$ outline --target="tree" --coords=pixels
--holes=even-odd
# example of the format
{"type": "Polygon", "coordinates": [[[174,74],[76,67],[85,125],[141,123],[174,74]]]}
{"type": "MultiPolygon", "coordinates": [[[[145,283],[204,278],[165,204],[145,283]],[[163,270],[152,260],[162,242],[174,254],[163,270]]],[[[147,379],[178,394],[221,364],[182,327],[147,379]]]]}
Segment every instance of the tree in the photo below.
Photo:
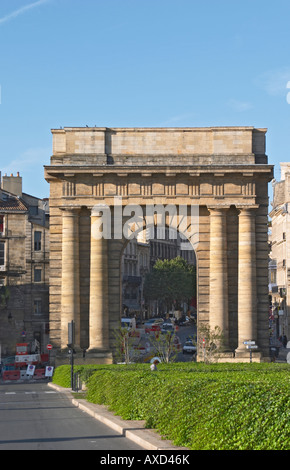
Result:
{"type": "Polygon", "coordinates": [[[174,362],[179,351],[178,348],[179,343],[175,334],[170,333],[172,332],[167,332],[163,334],[159,332],[154,332],[155,334],[150,339],[151,344],[155,355],[156,355],[160,358],[161,362],[169,363],[170,362],[174,362]]]}
{"type": "Polygon", "coordinates": [[[193,297],[196,295],[196,267],[187,263],[183,258],[178,257],[170,260],[157,260],[153,268],[153,272],[146,274],[144,285],[144,295],[147,300],[159,300],[164,302],[169,311],[174,302],[178,308],[181,302],[189,301],[193,297]]]}
{"type": "Polygon", "coordinates": [[[222,331],[220,327],[216,326],[211,330],[209,325],[201,325],[199,329],[199,334],[197,348],[203,355],[205,363],[217,362],[221,355],[224,351],[224,336],[222,331]]]}
{"type": "Polygon", "coordinates": [[[115,339],[114,343],[116,360],[128,364],[131,362],[140,362],[140,352],[138,348],[139,339],[136,335],[135,330],[128,330],[130,329],[120,327],[120,328],[114,331],[114,335],[115,339]]]}
{"type": "Polygon", "coordinates": [[[3,285],[0,289],[0,308],[6,308],[7,306],[8,301],[10,297],[10,292],[8,287],[4,286],[3,285]]]}

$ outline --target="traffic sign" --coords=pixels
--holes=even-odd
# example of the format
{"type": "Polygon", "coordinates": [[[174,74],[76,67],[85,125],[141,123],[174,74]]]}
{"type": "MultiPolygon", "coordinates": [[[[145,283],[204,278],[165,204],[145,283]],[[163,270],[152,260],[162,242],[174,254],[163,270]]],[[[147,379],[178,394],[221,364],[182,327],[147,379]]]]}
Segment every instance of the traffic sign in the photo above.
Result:
{"type": "Polygon", "coordinates": [[[255,341],[246,341],[242,344],[249,345],[255,345],[255,341]]]}
{"type": "Polygon", "coordinates": [[[52,377],[53,373],[53,367],[51,366],[47,366],[45,372],[45,376],[48,377],[52,377]]]}
{"type": "Polygon", "coordinates": [[[27,369],[26,374],[27,375],[33,376],[35,371],[35,365],[28,365],[27,369]]]}
{"type": "Polygon", "coordinates": [[[53,348],[51,344],[48,344],[47,346],[47,350],[52,350],[52,348],[53,348]]]}
{"type": "Polygon", "coordinates": [[[246,348],[249,349],[258,349],[258,346],[256,345],[247,345],[246,348]]]}

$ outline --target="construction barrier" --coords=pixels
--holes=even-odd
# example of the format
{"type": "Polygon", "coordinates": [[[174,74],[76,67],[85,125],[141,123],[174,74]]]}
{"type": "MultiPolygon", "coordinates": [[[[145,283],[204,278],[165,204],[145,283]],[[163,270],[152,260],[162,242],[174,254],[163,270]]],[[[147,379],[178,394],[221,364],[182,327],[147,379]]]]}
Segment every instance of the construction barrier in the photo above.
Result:
{"type": "Polygon", "coordinates": [[[49,360],[49,354],[42,354],[40,355],[41,359],[41,363],[47,363],[49,360]]]}
{"type": "Polygon", "coordinates": [[[45,369],[35,369],[33,378],[36,379],[40,379],[45,378],[45,369]]]}
{"type": "Polygon", "coordinates": [[[4,381],[9,380],[19,380],[20,378],[20,371],[18,370],[15,370],[11,371],[5,371],[2,373],[2,377],[4,381]]]}

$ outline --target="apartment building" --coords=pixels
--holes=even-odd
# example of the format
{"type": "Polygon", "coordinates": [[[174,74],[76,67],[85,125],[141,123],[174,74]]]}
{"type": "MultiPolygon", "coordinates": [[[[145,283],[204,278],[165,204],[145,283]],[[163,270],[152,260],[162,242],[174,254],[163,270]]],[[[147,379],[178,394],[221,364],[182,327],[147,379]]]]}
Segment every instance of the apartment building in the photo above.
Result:
{"type": "Polygon", "coordinates": [[[49,284],[49,204],[47,199],[41,199],[22,192],[22,178],[19,174],[15,175],[5,175],[1,178],[0,197],[0,341],[2,358],[15,354],[15,343],[31,343],[41,352],[45,352],[49,337],[49,304],[48,300],[49,284]]]}
{"type": "Polygon", "coordinates": [[[290,313],[290,163],[280,163],[281,171],[281,181],[273,181],[273,195],[272,210],[270,213],[271,222],[270,223],[269,240],[271,249],[269,263],[269,285],[270,307],[270,329],[272,343],[285,335],[289,340],[290,334],[290,323],[289,319],[290,313]]]}

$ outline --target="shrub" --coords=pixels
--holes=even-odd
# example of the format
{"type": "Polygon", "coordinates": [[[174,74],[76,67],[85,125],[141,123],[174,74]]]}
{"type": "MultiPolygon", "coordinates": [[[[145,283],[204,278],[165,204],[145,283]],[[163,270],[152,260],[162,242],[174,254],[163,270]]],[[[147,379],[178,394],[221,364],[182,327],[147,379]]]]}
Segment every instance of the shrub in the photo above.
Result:
{"type": "MultiPolygon", "coordinates": [[[[157,372],[151,372],[148,364],[100,366],[92,366],[87,381],[87,398],[90,402],[107,405],[109,409],[125,419],[145,420],[147,427],[154,428],[165,437],[172,440],[176,445],[185,446],[193,450],[290,450],[290,406],[289,402],[290,386],[290,368],[288,364],[219,364],[175,363],[173,364],[159,364],[157,372]]],[[[59,374],[57,368],[53,381],[66,376],[64,369],[59,374]]]]}

